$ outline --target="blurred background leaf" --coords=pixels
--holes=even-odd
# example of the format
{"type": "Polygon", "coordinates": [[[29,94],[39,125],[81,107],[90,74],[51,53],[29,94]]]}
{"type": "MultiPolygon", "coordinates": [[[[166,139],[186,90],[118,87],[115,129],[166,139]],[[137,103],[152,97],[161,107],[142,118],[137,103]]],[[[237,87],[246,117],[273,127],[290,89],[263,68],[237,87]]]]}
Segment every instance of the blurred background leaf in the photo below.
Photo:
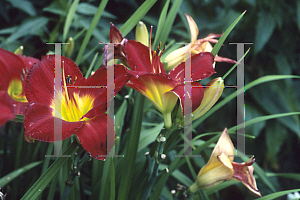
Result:
{"type": "MultiPolygon", "coordinates": [[[[236,46],[227,43],[253,43],[253,45],[245,45],[245,49],[252,48],[245,58],[245,85],[274,75],[300,75],[300,0],[292,1],[279,0],[275,1],[233,0],[178,1],[174,0],[149,1],[139,0],[109,0],[105,6],[104,1],[80,0],[72,12],[65,31],[66,21],[71,8],[75,1],[67,0],[41,1],[37,0],[27,1],[6,0],[0,2],[0,47],[12,52],[20,46],[24,45],[24,55],[40,58],[48,52],[54,50],[52,45],[45,45],[49,42],[62,42],[70,37],[74,38],[74,49],[70,58],[77,61],[83,74],[89,78],[92,69],[97,69],[101,66],[103,55],[103,43],[107,42],[111,22],[121,29],[128,39],[134,39],[134,28],[139,20],[143,21],[149,29],[153,24],[152,40],[155,50],[160,41],[167,45],[163,58],[173,49],[179,48],[178,42],[190,42],[190,31],[184,13],[189,14],[195,21],[199,29],[198,39],[206,37],[210,33],[222,34],[238,16],[246,10],[247,12],[226,39],[218,54],[219,56],[236,59],[236,46]],[[103,11],[98,7],[102,3],[103,11]]],[[[300,121],[299,114],[256,123],[246,127],[246,134],[255,138],[246,137],[246,153],[255,155],[257,166],[254,173],[257,178],[257,185],[263,195],[285,190],[300,188],[299,176],[300,170],[299,156],[300,150],[300,121]],[[292,180],[287,173],[295,174],[292,180]]],[[[236,101],[234,97],[228,103],[209,115],[194,127],[194,137],[207,133],[215,133],[195,139],[195,150],[200,157],[187,159],[175,157],[183,150],[183,139],[177,135],[169,136],[175,143],[167,146],[166,159],[162,160],[151,198],[155,199],[170,199],[172,190],[177,190],[177,182],[187,187],[194,181],[195,175],[208,160],[214,143],[219,137],[215,134],[227,127],[236,127],[236,101]],[[169,173],[165,172],[168,167],[169,173]]],[[[0,128],[0,178],[23,167],[43,160],[43,166],[36,166],[34,170],[29,170],[8,183],[3,189],[9,199],[20,199],[56,159],[44,157],[53,152],[53,145],[37,141],[32,144],[24,143],[22,124],[15,122],[10,122],[0,128]]],[[[300,112],[300,80],[295,77],[262,83],[244,92],[245,102],[245,117],[247,121],[263,116],[296,112],[300,112]]],[[[80,178],[76,179],[70,198],[81,199],[117,198],[120,187],[120,181],[126,167],[121,156],[106,162],[94,160],[83,167],[80,178]],[[112,189],[102,194],[99,188],[105,188],[106,179],[115,188],[116,196],[112,195],[112,189]],[[114,181],[110,178],[104,172],[114,172],[114,181]]],[[[130,197],[134,198],[141,193],[141,186],[146,179],[145,172],[149,163],[144,154],[150,151],[162,127],[162,117],[146,98],[144,107],[143,120],[135,163],[133,160],[135,176],[128,182],[130,197]]],[[[116,135],[119,141],[116,145],[116,155],[123,155],[130,139],[132,113],[137,94],[124,87],[116,97],[115,105],[116,115],[116,135]]],[[[242,184],[229,181],[204,192],[212,199],[254,199],[242,184]]],[[[39,199],[59,199],[64,186],[64,177],[70,168],[71,163],[67,162],[60,172],[51,179],[39,199]]],[[[233,65],[226,63],[217,63],[215,69],[217,73],[204,82],[224,75],[233,65]]],[[[236,85],[236,72],[234,69],[225,80],[225,85],[236,85]]],[[[219,102],[236,93],[236,88],[225,88],[219,102]]],[[[286,192],[274,194],[277,198],[286,199],[286,192]]],[[[233,133],[231,137],[235,145],[236,138],[233,133]]],[[[194,199],[200,198],[199,194],[195,194],[194,199]]],[[[66,148],[71,141],[65,141],[66,148]]]]}

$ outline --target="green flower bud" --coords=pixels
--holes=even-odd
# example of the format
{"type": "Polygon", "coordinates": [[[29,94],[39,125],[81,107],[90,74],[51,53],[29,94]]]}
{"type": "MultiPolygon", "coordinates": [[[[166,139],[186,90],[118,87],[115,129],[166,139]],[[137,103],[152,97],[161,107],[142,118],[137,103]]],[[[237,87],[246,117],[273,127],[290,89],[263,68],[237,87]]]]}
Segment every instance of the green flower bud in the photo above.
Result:
{"type": "Polygon", "coordinates": [[[73,52],[74,48],[74,41],[72,37],[70,37],[67,42],[68,43],[70,44],[65,44],[64,47],[64,52],[66,57],[70,58],[73,52]]]}
{"type": "Polygon", "coordinates": [[[207,84],[209,87],[204,88],[204,96],[202,100],[201,104],[193,113],[194,117],[193,120],[194,120],[202,116],[203,115],[217,102],[221,95],[223,91],[224,87],[224,81],[221,79],[223,78],[217,78],[211,81],[207,84]]]}
{"type": "Polygon", "coordinates": [[[18,55],[19,54],[23,55],[23,51],[24,47],[22,46],[21,46],[15,50],[14,53],[14,54],[18,55]]]}
{"type": "Polygon", "coordinates": [[[149,46],[149,36],[147,28],[145,24],[141,21],[139,21],[138,25],[136,27],[136,41],[140,42],[146,46],[149,46]]]}

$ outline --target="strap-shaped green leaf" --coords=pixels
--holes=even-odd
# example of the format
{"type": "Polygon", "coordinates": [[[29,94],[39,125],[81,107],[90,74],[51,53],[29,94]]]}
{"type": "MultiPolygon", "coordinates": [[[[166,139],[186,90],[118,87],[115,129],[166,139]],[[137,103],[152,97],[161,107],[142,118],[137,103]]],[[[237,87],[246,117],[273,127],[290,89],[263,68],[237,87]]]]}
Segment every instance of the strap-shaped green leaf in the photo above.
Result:
{"type": "Polygon", "coordinates": [[[165,27],[166,17],[167,11],[169,7],[170,0],[167,0],[164,6],[160,15],[158,23],[157,30],[155,34],[155,39],[153,45],[152,49],[153,48],[157,48],[160,38],[164,25],[165,27]]]}
{"type": "Polygon", "coordinates": [[[43,162],[39,161],[37,162],[31,163],[12,172],[6,175],[0,179],[0,183],[1,187],[3,187],[10,182],[16,178],[29,170],[42,163],[43,162]]]}
{"type": "MultiPolygon", "coordinates": [[[[115,174],[114,161],[113,157],[107,157],[105,161],[101,179],[100,194],[99,199],[106,199],[115,200],[115,174]]],[[[109,155],[112,156],[114,155],[109,155]]],[[[112,154],[112,151],[111,152],[112,154]]]]}
{"type": "Polygon", "coordinates": [[[125,159],[123,161],[124,170],[121,177],[120,185],[118,195],[118,200],[123,200],[128,199],[129,192],[131,184],[132,176],[135,169],[134,166],[135,163],[138,146],[140,135],[141,128],[143,115],[143,110],[145,98],[142,94],[138,93],[137,94],[135,101],[135,105],[133,109],[131,128],[130,135],[127,135],[126,139],[127,141],[127,147],[125,155],[125,159]]]}
{"type": "MultiPolygon", "coordinates": [[[[59,170],[60,170],[64,163],[68,161],[71,157],[59,157],[35,183],[26,193],[22,198],[21,200],[29,200],[36,199],[42,192],[52,180],[55,176],[59,170]]],[[[78,145],[77,141],[73,142],[63,154],[64,155],[70,155],[76,151],[78,145]]]]}
{"type": "Polygon", "coordinates": [[[267,172],[266,175],[268,177],[272,177],[277,176],[281,177],[288,178],[296,180],[300,182],[300,173],[275,173],[267,172]]]}
{"type": "Polygon", "coordinates": [[[178,0],[174,1],[165,21],[164,28],[160,36],[160,41],[162,46],[164,46],[171,31],[171,29],[173,25],[175,18],[178,12],[180,6],[182,2],[182,0],[178,0]]]}
{"type": "Polygon", "coordinates": [[[81,59],[84,51],[91,37],[93,32],[99,21],[103,11],[107,4],[108,0],[102,0],[93,19],[85,36],[80,48],[79,52],[75,61],[75,62],[77,65],[81,63],[81,59]]]}
{"type": "Polygon", "coordinates": [[[255,200],[270,200],[275,199],[282,196],[289,194],[289,193],[298,192],[300,191],[300,189],[296,189],[292,190],[288,190],[282,191],[267,195],[257,199],[255,200]]]}
{"type": "Polygon", "coordinates": [[[75,13],[76,12],[79,1],[80,0],[75,0],[71,5],[67,15],[63,31],[63,42],[67,41],[66,40],[67,35],[71,26],[75,13]]]}
{"type": "Polygon", "coordinates": [[[227,29],[218,41],[217,44],[216,44],[211,52],[215,57],[217,55],[220,49],[227,37],[233,29],[243,16],[244,15],[246,11],[245,11],[227,28],[227,29]]]}
{"type": "MultiPolygon", "coordinates": [[[[266,116],[257,117],[253,119],[249,120],[245,122],[245,126],[248,126],[252,124],[267,120],[274,119],[281,117],[283,117],[295,115],[300,115],[300,112],[292,112],[288,113],[284,113],[274,114],[266,116]]],[[[241,125],[240,123],[237,127],[238,130],[242,128],[244,126],[243,122],[241,125]]]]}
{"type": "Polygon", "coordinates": [[[94,56],[94,57],[86,73],[85,78],[88,78],[91,74],[92,69],[95,64],[96,60],[98,56],[98,51],[94,56]]]}
{"type": "Polygon", "coordinates": [[[123,37],[125,37],[138,23],[146,14],[151,8],[157,0],[146,0],[135,12],[122,26],[120,29],[121,34],[122,32],[123,37]]]}
{"type": "Polygon", "coordinates": [[[290,75],[269,75],[262,77],[255,80],[246,85],[245,88],[242,88],[228,96],[223,100],[214,106],[206,113],[204,115],[194,122],[193,121],[193,126],[196,127],[212,114],[233,99],[237,97],[236,96],[245,91],[257,85],[268,82],[277,80],[293,78],[297,78],[300,79],[300,76],[290,75]]]}

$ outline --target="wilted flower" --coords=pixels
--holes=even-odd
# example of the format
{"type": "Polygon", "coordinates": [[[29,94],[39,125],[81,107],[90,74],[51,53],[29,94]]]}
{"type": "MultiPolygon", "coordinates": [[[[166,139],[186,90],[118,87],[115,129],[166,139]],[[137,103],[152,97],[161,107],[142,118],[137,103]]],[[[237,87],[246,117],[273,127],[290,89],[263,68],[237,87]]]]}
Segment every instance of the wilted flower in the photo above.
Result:
{"type": "MultiPolygon", "coordinates": [[[[206,37],[202,39],[197,39],[199,32],[198,28],[195,22],[192,18],[192,17],[186,14],[185,13],[190,28],[191,38],[191,43],[189,44],[189,48],[191,48],[191,53],[192,55],[197,54],[203,52],[211,52],[213,48],[211,44],[209,43],[217,43],[218,41],[219,40],[213,38],[221,37],[223,35],[221,34],[210,34],[206,37]]],[[[164,66],[166,71],[170,71],[180,63],[184,61],[184,59],[186,51],[186,47],[180,47],[182,48],[177,49],[172,52],[165,58],[164,62],[164,66]]],[[[237,62],[228,58],[224,58],[219,56],[216,56],[214,60],[216,62],[224,62],[235,63],[237,62]]]]}
{"type": "Polygon", "coordinates": [[[218,141],[214,149],[208,162],[200,171],[197,177],[196,181],[189,189],[190,192],[195,192],[199,189],[207,189],[213,187],[226,180],[235,180],[241,182],[251,191],[256,195],[261,196],[260,192],[257,188],[255,179],[253,175],[254,168],[252,165],[256,159],[251,159],[245,163],[239,163],[233,162],[235,153],[235,149],[229,136],[226,128],[225,128],[218,141]]]}

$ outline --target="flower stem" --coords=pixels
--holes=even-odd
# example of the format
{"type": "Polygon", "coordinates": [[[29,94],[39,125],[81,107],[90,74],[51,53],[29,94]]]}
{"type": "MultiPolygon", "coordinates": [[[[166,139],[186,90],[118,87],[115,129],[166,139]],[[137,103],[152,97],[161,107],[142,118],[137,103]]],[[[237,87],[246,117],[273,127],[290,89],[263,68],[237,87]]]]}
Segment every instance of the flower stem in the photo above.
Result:
{"type": "Polygon", "coordinates": [[[172,126],[172,122],[171,113],[164,113],[163,115],[165,127],[168,129],[170,129],[172,126]]]}
{"type": "Polygon", "coordinates": [[[65,183],[65,187],[63,192],[62,195],[61,200],[67,200],[70,192],[74,183],[74,180],[76,176],[80,176],[80,171],[83,166],[84,163],[90,160],[91,157],[90,157],[89,153],[86,152],[84,156],[80,160],[80,155],[84,150],[81,146],[81,148],[79,151],[79,153],[75,152],[75,156],[73,160],[73,165],[68,177],[65,183]]]}
{"type": "Polygon", "coordinates": [[[196,182],[194,184],[190,186],[187,192],[187,194],[194,193],[199,190],[199,188],[196,182]]]}
{"type": "Polygon", "coordinates": [[[148,174],[148,178],[146,182],[142,198],[140,199],[148,199],[155,182],[158,174],[158,170],[160,162],[162,159],[161,155],[162,156],[166,142],[166,140],[172,133],[177,134],[179,128],[173,127],[170,129],[162,129],[159,135],[152,146],[154,147],[147,156],[148,160],[148,166],[147,170],[148,174]]]}

